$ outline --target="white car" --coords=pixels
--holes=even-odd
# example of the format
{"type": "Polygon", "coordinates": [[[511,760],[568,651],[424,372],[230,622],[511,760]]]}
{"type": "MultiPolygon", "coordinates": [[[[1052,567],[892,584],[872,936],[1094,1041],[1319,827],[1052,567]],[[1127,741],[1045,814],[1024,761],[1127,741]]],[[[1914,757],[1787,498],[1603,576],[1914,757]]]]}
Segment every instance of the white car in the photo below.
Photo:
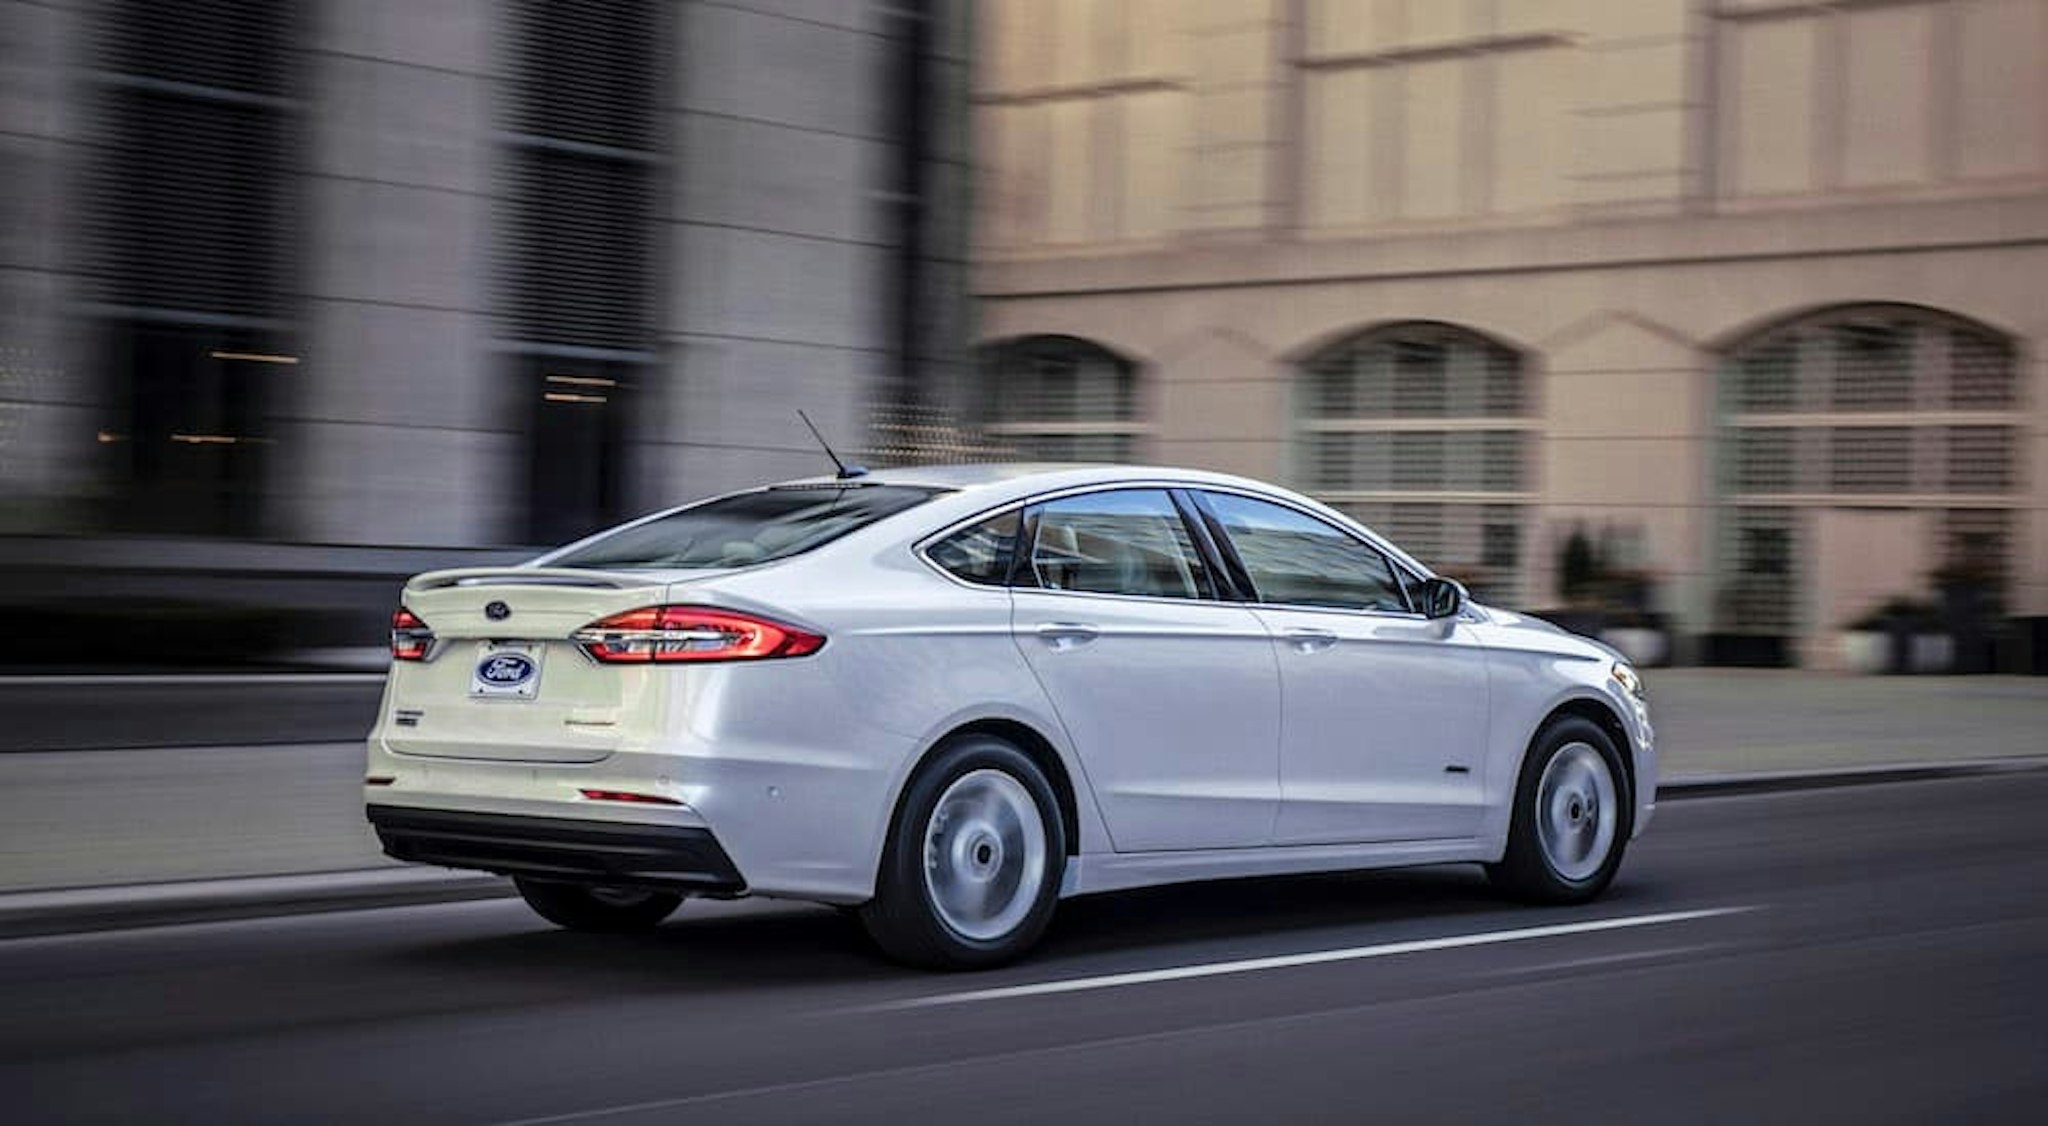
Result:
{"type": "Polygon", "coordinates": [[[656,926],[688,895],[781,897],[852,907],[880,947],[898,960],[931,967],[984,967],[1018,956],[1043,934],[1059,898],[1176,881],[1455,862],[1478,862],[1510,893],[1541,902],[1580,902],[1602,891],[1655,808],[1656,756],[1641,680],[1612,650],[1527,617],[1485,607],[1346,516],[1291,492],[1234,476],[1160,468],[972,466],[849,473],[735,493],[646,517],[511,568],[438,571],[410,580],[393,621],[393,666],[368,749],[367,814],[394,858],[509,874],[536,912],[562,926],[606,931],[656,926]]]}

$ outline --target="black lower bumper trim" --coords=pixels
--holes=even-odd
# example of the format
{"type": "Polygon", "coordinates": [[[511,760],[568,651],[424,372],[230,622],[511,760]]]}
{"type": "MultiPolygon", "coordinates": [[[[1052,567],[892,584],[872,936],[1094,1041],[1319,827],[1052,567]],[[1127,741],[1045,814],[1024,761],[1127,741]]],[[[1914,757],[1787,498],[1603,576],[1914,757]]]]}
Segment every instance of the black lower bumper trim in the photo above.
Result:
{"type": "Polygon", "coordinates": [[[400,860],[509,875],[698,892],[735,893],[745,890],[745,882],[709,829],[369,805],[366,813],[388,855],[400,860]]]}

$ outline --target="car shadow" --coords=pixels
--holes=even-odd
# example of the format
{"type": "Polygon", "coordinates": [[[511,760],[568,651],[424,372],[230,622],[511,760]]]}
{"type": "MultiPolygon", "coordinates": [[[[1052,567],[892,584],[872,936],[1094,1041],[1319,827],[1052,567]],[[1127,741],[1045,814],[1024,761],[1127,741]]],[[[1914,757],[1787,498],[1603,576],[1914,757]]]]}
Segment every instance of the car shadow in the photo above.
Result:
{"type": "MultiPolygon", "coordinates": [[[[550,982],[562,991],[588,997],[612,991],[645,995],[650,987],[712,993],[807,985],[846,984],[923,976],[885,961],[866,938],[852,913],[799,904],[767,906],[741,914],[686,905],[669,923],[644,934],[598,935],[557,930],[534,918],[530,927],[487,936],[405,945],[385,955],[433,973],[550,982]]],[[[1229,957],[1231,948],[1289,935],[1344,931],[1352,942],[1361,926],[1423,924],[1499,913],[1515,906],[1490,888],[1476,869],[1449,867],[1207,882],[1087,896],[1063,902],[1043,943],[1024,964],[1044,970],[1070,963],[1094,963],[1139,951],[1202,948],[1204,957],[1229,957]]]]}

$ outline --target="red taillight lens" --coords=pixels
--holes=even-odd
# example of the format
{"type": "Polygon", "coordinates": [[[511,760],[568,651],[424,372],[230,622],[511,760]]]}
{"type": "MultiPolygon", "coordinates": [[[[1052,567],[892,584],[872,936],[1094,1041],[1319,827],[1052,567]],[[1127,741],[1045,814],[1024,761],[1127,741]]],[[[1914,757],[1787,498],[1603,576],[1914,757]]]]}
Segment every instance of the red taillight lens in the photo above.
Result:
{"type": "Polygon", "coordinates": [[[580,792],[585,799],[636,804],[651,804],[677,806],[684,804],[678,800],[664,796],[632,792],[592,789],[581,789],[580,792]]]}
{"type": "Polygon", "coordinates": [[[401,607],[393,613],[391,620],[391,650],[394,660],[417,661],[424,659],[434,639],[434,634],[424,621],[408,609],[401,607]]]}
{"type": "Polygon", "coordinates": [[[606,663],[700,662],[733,661],[805,656],[821,649],[827,638],[775,621],[739,612],[691,606],[646,607],[611,616],[577,631],[573,636],[593,658],[606,663]]]}

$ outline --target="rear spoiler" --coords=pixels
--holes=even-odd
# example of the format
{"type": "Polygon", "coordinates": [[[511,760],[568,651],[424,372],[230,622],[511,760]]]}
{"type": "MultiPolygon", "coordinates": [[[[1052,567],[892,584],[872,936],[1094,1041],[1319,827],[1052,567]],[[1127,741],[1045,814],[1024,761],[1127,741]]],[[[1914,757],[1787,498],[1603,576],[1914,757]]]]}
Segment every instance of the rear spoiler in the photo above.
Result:
{"type": "Polygon", "coordinates": [[[666,585],[667,580],[640,575],[629,575],[571,568],[500,567],[448,569],[419,575],[407,583],[407,589],[421,591],[470,586],[536,586],[599,589],[619,589],[666,585]]]}

